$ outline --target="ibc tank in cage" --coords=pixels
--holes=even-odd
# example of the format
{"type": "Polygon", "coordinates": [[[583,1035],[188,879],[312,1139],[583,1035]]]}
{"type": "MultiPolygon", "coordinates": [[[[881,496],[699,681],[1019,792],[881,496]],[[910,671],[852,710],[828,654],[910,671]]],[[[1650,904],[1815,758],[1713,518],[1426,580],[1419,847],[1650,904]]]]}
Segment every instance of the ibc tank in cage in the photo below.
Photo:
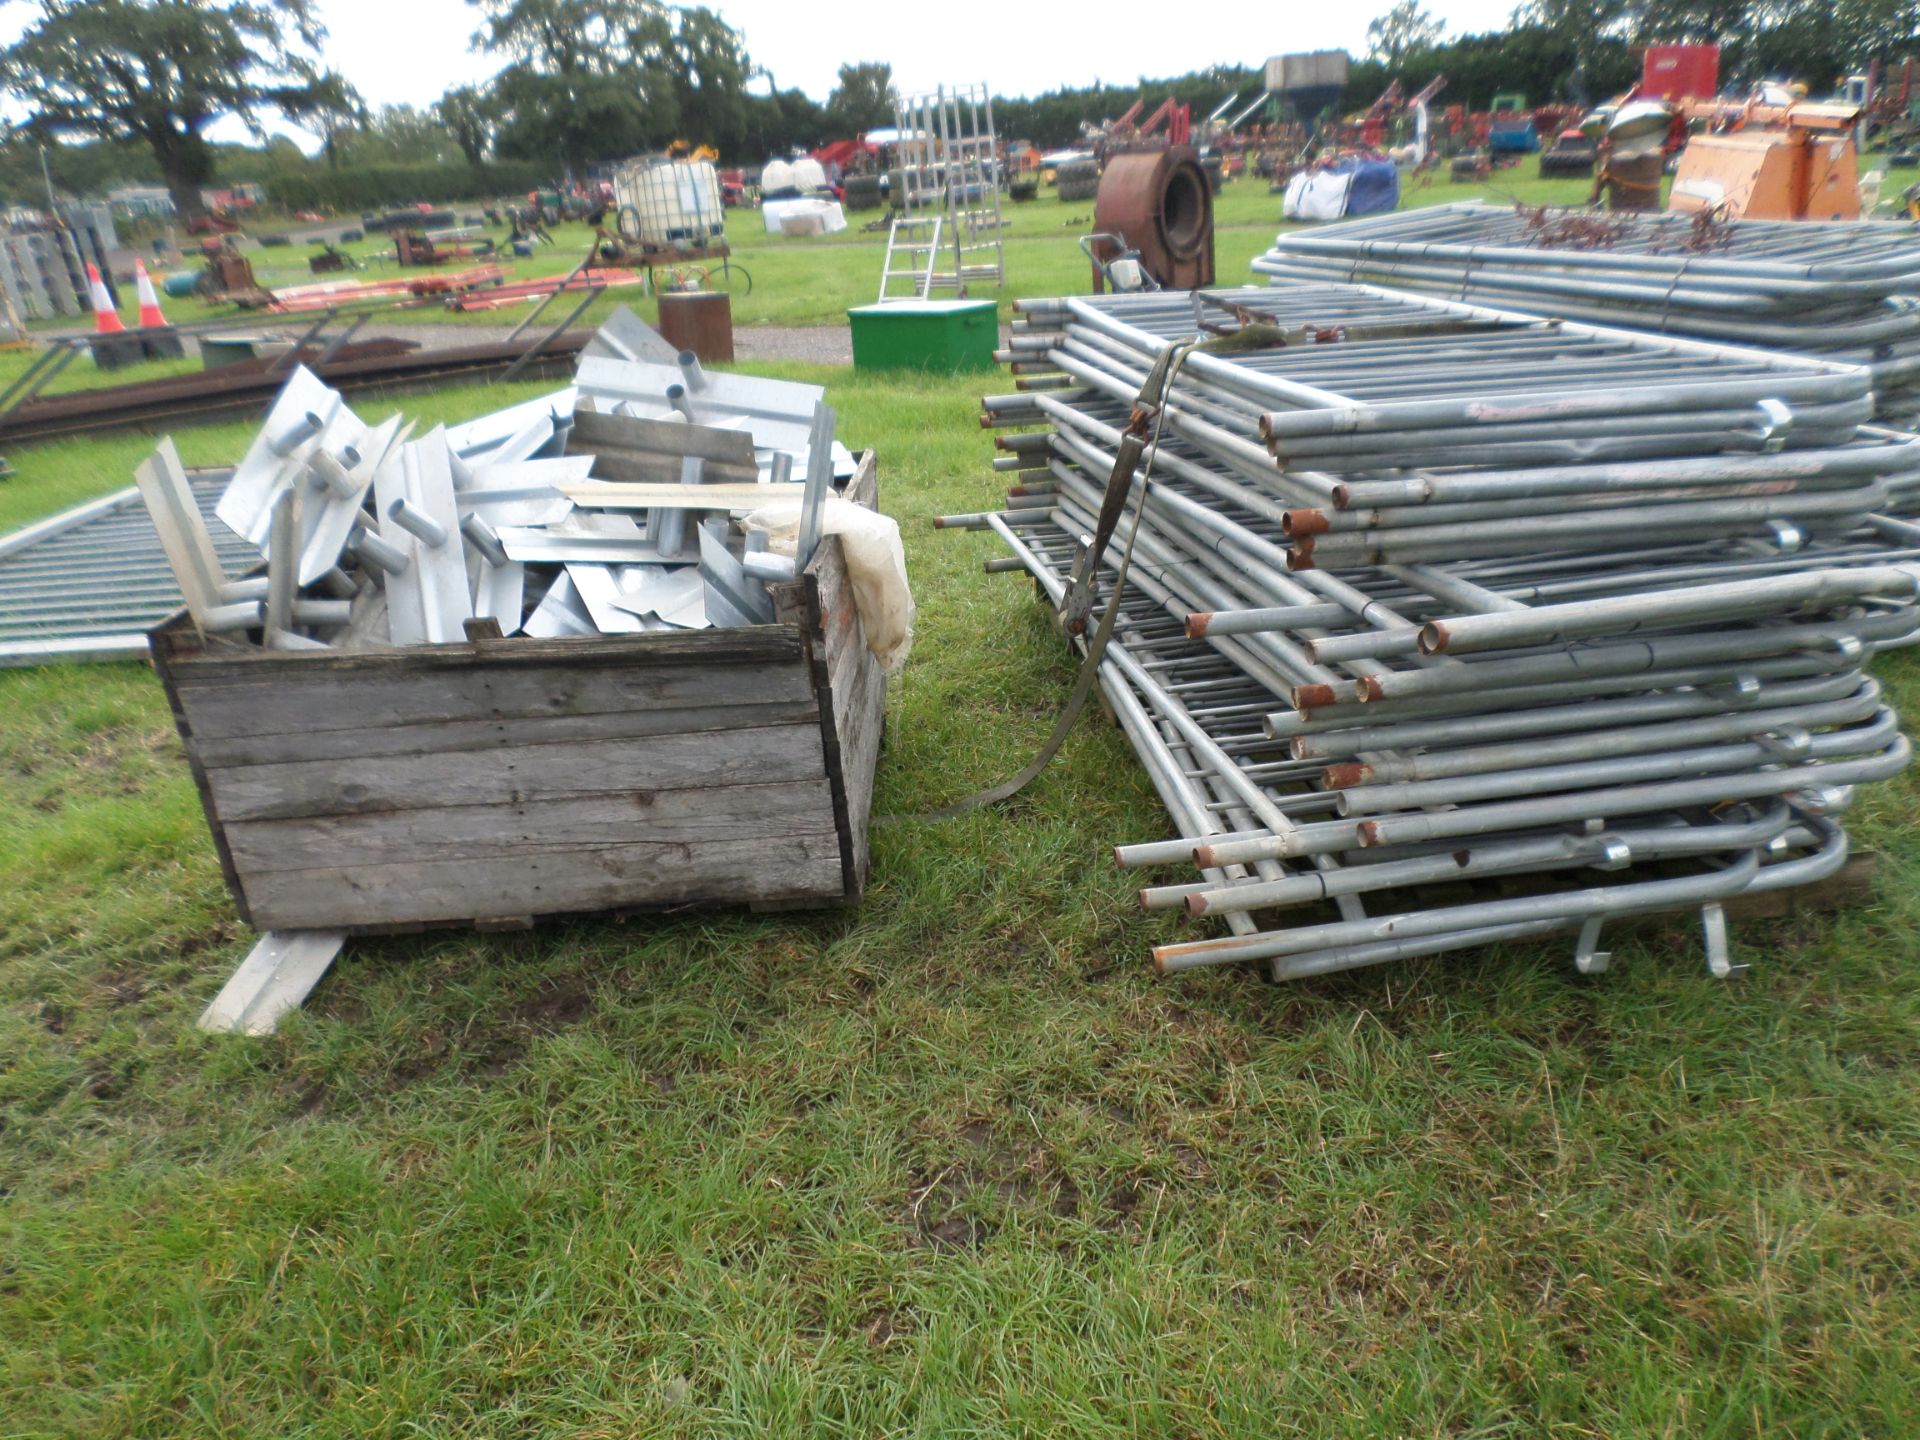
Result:
{"type": "Polygon", "coordinates": [[[708,161],[653,161],[628,167],[616,178],[615,191],[620,208],[620,230],[649,250],[703,248],[724,237],[723,206],[716,168],[708,161]]]}

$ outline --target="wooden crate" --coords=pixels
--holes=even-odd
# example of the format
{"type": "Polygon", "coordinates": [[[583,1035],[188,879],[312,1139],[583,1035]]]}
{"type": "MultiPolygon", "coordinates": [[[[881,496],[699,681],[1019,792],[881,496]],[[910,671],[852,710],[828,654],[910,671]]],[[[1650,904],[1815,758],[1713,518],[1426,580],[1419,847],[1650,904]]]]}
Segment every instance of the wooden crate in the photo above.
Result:
{"type": "MultiPolygon", "coordinates": [[[[885,702],[884,675],[867,649],[837,540],[825,539],[802,577],[773,589],[778,623],[750,628],[542,640],[525,637],[344,653],[270,651],[204,642],[183,613],[168,619],[148,637],[240,916],[259,930],[337,929],[369,934],[444,925],[521,928],[543,917],[700,904],[785,908],[852,902],[868,877],[868,816],[885,702]]],[[[871,451],[843,493],[860,504],[877,503],[871,451]]]]}

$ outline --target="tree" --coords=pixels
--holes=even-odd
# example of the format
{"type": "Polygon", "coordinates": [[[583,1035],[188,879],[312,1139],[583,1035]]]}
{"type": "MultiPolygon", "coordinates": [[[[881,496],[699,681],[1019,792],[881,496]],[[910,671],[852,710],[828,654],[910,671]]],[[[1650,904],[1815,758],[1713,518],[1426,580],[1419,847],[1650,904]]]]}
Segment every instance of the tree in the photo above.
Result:
{"type": "Polygon", "coordinates": [[[322,151],[329,168],[339,168],[345,154],[345,141],[355,130],[369,123],[370,114],[358,95],[337,76],[327,75],[318,82],[305,111],[310,127],[317,128],[322,137],[322,151]]]}
{"type": "Polygon", "coordinates": [[[650,43],[647,32],[665,27],[664,6],[649,0],[469,0],[484,15],[485,25],[474,41],[477,48],[509,57],[511,62],[495,80],[494,97],[501,118],[495,144],[501,154],[516,158],[560,157],[575,175],[592,159],[632,153],[642,147],[649,133],[673,125],[671,86],[659,82],[651,93],[643,92],[634,42],[650,43]]]}
{"type": "Polygon", "coordinates": [[[511,62],[494,83],[500,121],[495,147],[503,154],[542,159],[559,154],[576,173],[592,160],[628,155],[687,133],[697,141],[743,135],[746,128],[745,86],[751,70],[738,35],[711,9],[671,7],[656,0],[468,0],[485,16],[485,27],[474,39],[479,48],[507,56],[511,62]]]}
{"type": "Polygon", "coordinates": [[[448,90],[432,108],[432,115],[448,133],[470,165],[482,164],[492,144],[497,118],[490,100],[471,85],[448,90]]]}
{"type": "Polygon", "coordinates": [[[358,109],[358,97],[344,80],[324,69],[318,53],[325,34],[309,0],[276,0],[271,6],[242,0],[38,0],[38,15],[16,42],[0,53],[0,84],[29,112],[13,128],[37,138],[89,137],[112,142],[136,141],[148,147],[181,215],[201,214],[200,188],[214,178],[214,156],[204,132],[222,117],[236,117],[264,139],[263,117],[274,111],[295,123],[326,119],[358,109]]]}
{"type": "Polygon", "coordinates": [[[1444,34],[1445,25],[1420,7],[1416,0],[1399,0],[1388,13],[1371,21],[1367,28],[1370,57],[1383,61],[1390,70],[1396,69],[1409,53],[1434,47],[1444,34]]]}
{"type": "Polygon", "coordinates": [[[671,35],[662,58],[672,80],[680,134],[697,142],[709,143],[724,151],[734,151],[746,137],[746,87],[754,72],[740,35],[711,9],[703,6],[672,11],[671,35]]]}
{"type": "Polygon", "coordinates": [[[863,62],[839,66],[836,86],[825,106],[827,122],[842,135],[851,136],[891,124],[895,117],[896,96],[890,63],[863,62]]]}
{"type": "Polygon", "coordinates": [[[452,160],[460,151],[449,131],[436,117],[405,104],[384,106],[343,138],[344,157],[354,165],[400,165],[442,163],[452,160]]]}
{"type": "Polygon", "coordinates": [[[748,94],[745,98],[744,134],[740,152],[751,158],[782,158],[799,149],[815,149],[829,137],[829,131],[823,107],[799,89],[781,90],[775,87],[769,95],[748,94]]]}

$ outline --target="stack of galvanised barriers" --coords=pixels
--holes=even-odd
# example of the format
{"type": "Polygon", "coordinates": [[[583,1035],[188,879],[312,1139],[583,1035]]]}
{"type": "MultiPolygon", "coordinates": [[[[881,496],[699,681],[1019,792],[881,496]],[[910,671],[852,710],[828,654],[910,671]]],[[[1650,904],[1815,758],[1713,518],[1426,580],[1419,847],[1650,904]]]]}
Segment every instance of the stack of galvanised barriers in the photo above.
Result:
{"type": "Polygon", "coordinates": [[[1835,223],[1717,219],[1711,212],[1683,215],[1554,210],[1471,202],[1371,216],[1343,224],[1285,232],[1253,267],[1278,282],[1373,283],[1443,298],[1514,308],[1525,312],[1808,354],[1868,365],[1873,371],[1881,417],[1909,425],[1920,412],[1920,224],[1894,220],[1835,223]]]}
{"type": "Polygon", "coordinates": [[[1026,301],[1007,350],[1020,388],[983,402],[1015,484],[1006,511],[954,520],[995,531],[1055,604],[1072,610],[1076,584],[1095,583],[1074,625],[1091,644],[1121,564],[1129,565],[1098,682],[1175,823],[1178,839],[1118,846],[1119,863],[1145,871],[1144,904],[1217,919],[1205,933],[1155,950],[1162,970],[1254,960],[1289,978],[1563,932],[1582,971],[1606,966],[1602,926],[1624,916],[1698,910],[1713,973],[1739,969],[1726,932],[1729,901],[1833,877],[1849,858],[1841,815],[1858,785],[1900,773],[1910,750],[1867,667],[1875,652],[1920,639],[1920,526],[1902,518],[1920,499],[1920,440],[1874,426],[1873,372],[1861,366],[1531,317],[1360,286],[1279,282],[1270,288],[1026,301]],[[1130,441],[1150,440],[1138,466],[1114,464],[1130,441]]]}

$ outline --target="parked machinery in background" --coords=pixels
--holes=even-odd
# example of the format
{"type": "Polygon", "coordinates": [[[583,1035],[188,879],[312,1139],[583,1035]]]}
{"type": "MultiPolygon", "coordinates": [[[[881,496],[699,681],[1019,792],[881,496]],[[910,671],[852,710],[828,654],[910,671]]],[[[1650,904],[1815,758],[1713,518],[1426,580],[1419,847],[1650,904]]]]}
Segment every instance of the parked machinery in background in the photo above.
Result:
{"type": "Polygon", "coordinates": [[[1860,106],[1852,101],[1808,102],[1795,95],[1760,90],[1745,100],[1683,101],[1679,109],[1689,120],[1706,122],[1709,132],[1689,138],[1675,174],[1667,208],[1682,213],[1712,210],[1722,218],[1852,220],[1861,216],[1855,127],[1861,116],[1860,106]]]}
{"type": "Polygon", "coordinates": [[[1631,100],[1617,107],[1602,107],[1584,119],[1579,129],[1599,147],[1592,197],[1596,202],[1604,197],[1608,209],[1616,211],[1649,211],[1661,208],[1661,184],[1674,130],[1674,111],[1665,100],[1654,98],[1631,100]]]}
{"type": "Polygon", "coordinates": [[[1085,245],[1093,262],[1093,290],[1102,294],[1108,281],[1133,272],[1114,268],[1117,261],[1130,258],[1152,284],[1135,288],[1192,289],[1213,284],[1215,274],[1213,205],[1210,184],[1195,149],[1186,145],[1118,155],[1109,158],[1095,201],[1095,233],[1085,245]]]}
{"type": "Polygon", "coordinates": [[[1585,178],[1593,173],[1597,155],[1596,142],[1577,126],[1571,126],[1558,133],[1551,148],[1542,152],[1539,161],[1540,178],[1585,178]]]}

